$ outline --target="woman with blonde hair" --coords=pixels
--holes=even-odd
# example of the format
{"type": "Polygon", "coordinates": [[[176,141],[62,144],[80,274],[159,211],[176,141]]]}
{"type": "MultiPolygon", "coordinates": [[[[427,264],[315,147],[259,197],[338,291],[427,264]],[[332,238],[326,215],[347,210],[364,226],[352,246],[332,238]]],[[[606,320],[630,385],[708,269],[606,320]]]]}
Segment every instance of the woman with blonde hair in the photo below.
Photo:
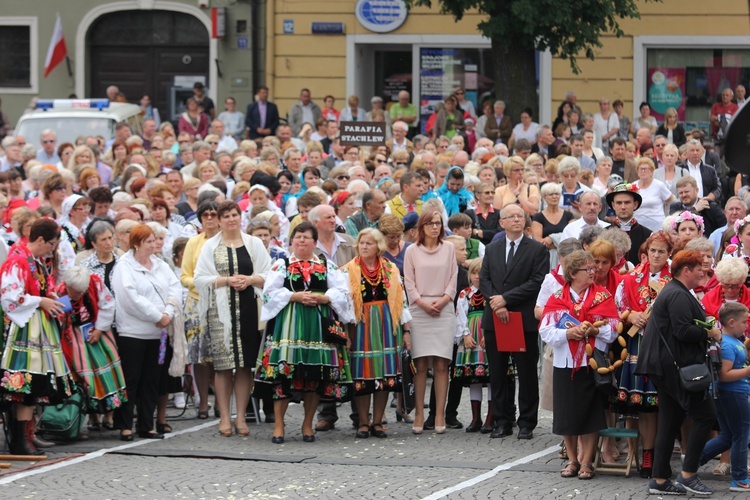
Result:
{"type": "Polygon", "coordinates": [[[688,169],[678,164],[680,161],[680,152],[677,146],[673,144],[667,144],[662,151],[661,158],[663,166],[654,171],[653,178],[667,185],[673,195],[677,196],[677,181],[682,178],[690,175],[688,169]]]}
{"type": "Polygon", "coordinates": [[[642,202],[635,211],[635,216],[639,223],[646,227],[653,232],[658,231],[662,226],[665,215],[665,206],[675,200],[674,196],[666,184],[654,178],[655,164],[650,158],[642,157],[636,161],[636,167],[638,179],[634,184],[638,187],[638,191],[642,198],[642,202]]]}
{"type": "Polygon", "coordinates": [[[674,107],[670,107],[665,111],[663,124],[659,126],[656,132],[656,136],[660,135],[664,136],[669,144],[673,144],[678,147],[686,143],[687,140],[684,128],[678,121],[678,115],[677,111],[674,107]]]}
{"type": "Polygon", "coordinates": [[[206,160],[199,165],[196,173],[199,180],[203,183],[211,182],[213,180],[221,178],[221,174],[217,165],[214,161],[210,160],[206,160]]]}
{"type": "Polygon", "coordinates": [[[341,268],[348,277],[353,305],[355,330],[349,351],[356,406],[360,418],[356,438],[367,438],[369,434],[379,438],[387,437],[382,424],[389,392],[401,390],[401,347],[410,348],[411,344],[409,324],[411,318],[398,267],[383,256],[387,246],[385,236],[375,228],[366,228],[359,233],[357,239],[357,257],[341,268]],[[371,394],[372,396],[372,426],[369,419],[371,394]]]}
{"type": "Polygon", "coordinates": [[[86,164],[93,164],[95,160],[95,157],[92,150],[88,146],[82,145],[76,147],[69,159],[66,168],[70,171],[76,173],[80,170],[79,166],[86,164]]]}
{"type": "Polygon", "coordinates": [[[494,205],[495,210],[500,210],[510,204],[517,204],[527,213],[532,216],[538,212],[539,208],[539,188],[522,182],[525,168],[525,161],[519,156],[513,156],[507,159],[503,167],[503,171],[508,181],[506,185],[498,187],[495,191],[493,207],[494,205]]]}

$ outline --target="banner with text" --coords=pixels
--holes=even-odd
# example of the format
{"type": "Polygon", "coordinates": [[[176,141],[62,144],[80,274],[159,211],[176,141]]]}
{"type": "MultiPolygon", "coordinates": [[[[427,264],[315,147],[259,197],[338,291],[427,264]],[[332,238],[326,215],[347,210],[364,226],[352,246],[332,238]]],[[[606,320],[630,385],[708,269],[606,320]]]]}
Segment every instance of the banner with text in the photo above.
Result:
{"type": "Polygon", "coordinates": [[[379,146],[385,144],[386,137],[385,122],[370,122],[348,121],[342,121],[340,124],[340,142],[342,146],[379,146]]]}
{"type": "Polygon", "coordinates": [[[649,68],[648,73],[648,102],[651,108],[651,115],[659,122],[664,122],[664,113],[670,108],[676,108],[678,116],[678,121],[685,121],[685,109],[687,100],[685,88],[686,74],[685,68],[649,68]]]}

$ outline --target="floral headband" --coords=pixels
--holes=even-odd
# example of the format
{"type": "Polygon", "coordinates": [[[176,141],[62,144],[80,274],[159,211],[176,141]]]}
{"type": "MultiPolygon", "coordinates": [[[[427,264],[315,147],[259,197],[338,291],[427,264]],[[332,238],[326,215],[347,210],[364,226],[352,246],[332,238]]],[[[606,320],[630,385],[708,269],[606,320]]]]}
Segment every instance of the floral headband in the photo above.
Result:
{"type": "Polygon", "coordinates": [[[750,215],[749,215],[745,217],[746,218],[736,220],[734,223],[734,227],[736,235],[739,235],[742,229],[749,223],[750,223],[750,215]]]}
{"type": "Polygon", "coordinates": [[[680,224],[686,221],[692,221],[696,224],[699,234],[702,236],[704,232],[704,221],[703,217],[692,213],[688,211],[684,211],[673,218],[670,224],[671,230],[676,233],[680,224]]]}

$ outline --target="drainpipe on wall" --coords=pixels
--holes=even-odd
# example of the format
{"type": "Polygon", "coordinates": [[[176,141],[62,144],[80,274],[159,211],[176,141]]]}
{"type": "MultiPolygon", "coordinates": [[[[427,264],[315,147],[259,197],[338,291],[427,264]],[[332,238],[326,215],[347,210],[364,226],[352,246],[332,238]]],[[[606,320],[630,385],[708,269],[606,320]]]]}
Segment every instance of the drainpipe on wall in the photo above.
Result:
{"type": "Polygon", "coordinates": [[[264,84],[268,87],[271,98],[275,100],[276,96],[274,94],[275,89],[274,84],[275,71],[274,58],[275,47],[274,43],[275,37],[275,9],[274,0],[265,0],[266,23],[265,30],[266,39],[265,56],[265,80],[264,84]]]}

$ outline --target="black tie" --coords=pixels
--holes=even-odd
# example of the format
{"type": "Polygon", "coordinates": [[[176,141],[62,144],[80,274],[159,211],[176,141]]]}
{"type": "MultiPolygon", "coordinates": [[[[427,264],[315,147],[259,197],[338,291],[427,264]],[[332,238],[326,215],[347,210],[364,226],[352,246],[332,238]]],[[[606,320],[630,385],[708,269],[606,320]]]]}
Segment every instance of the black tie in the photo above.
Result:
{"type": "Polygon", "coordinates": [[[511,241],[510,246],[510,248],[506,262],[506,266],[509,266],[514,256],[515,241],[511,241]]]}

